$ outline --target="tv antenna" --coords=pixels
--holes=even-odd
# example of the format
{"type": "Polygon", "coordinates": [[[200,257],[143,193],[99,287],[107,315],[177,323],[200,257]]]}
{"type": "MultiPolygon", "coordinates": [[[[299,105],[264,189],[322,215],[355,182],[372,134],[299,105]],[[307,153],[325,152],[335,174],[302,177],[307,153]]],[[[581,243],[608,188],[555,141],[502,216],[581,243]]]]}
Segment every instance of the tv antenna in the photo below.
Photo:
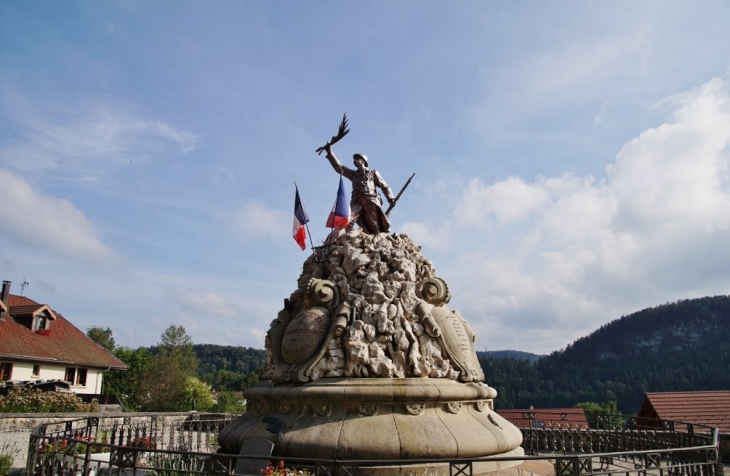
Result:
{"type": "Polygon", "coordinates": [[[27,279],[23,278],[22,282],[20,283],[21,291],[21,296],[23,296],[24,291],[25,287],[29,285],[30,283],[25,280],[27,279]]]}

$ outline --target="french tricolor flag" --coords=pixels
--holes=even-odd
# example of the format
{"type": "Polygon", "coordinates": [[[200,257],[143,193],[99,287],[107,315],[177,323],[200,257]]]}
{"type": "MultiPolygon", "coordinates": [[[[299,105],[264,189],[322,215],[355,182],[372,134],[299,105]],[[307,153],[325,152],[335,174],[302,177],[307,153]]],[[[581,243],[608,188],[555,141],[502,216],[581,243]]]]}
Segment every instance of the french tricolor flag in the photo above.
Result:
{"type": "Polygon", "coordinates": [[[326,222],[326,227],[331,228],[345,228],[350,222],[350,206],[346,196],[343,180],[341,175],[340,177],[339,187],[335,204],[326,222]]]}
{"type": "Polygon", "coordinates": [[[307,235],[305,225],[308,223],[309,219],[305,209],[300,199],[298,189],[295,185],[296,194],[295,195],[295,201],[293,225],[293,237],[298,244],[304,251],[306,247],[306,237],[307,235]]]}

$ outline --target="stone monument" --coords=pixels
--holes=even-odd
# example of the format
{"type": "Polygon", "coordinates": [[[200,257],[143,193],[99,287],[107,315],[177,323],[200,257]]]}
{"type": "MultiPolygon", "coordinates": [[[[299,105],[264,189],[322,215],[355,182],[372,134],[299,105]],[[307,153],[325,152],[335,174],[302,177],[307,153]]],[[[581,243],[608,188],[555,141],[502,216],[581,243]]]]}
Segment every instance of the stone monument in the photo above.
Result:
{"type": "MultiPolygon", "coordinates": [[[[222,430],[218,439],[222,452],[244,454],[263,439],[273,442],[272,458],[305,458],[370,461],[360,473],[378,475],[411,474],[422,469],[433,475],[450,473],[447,463],[408,464],[408,460],[471,458],[523,455],[521,431],[492,411],[496,391],[483,383],[484,377],[474,349],[475,334],[460,313],[447,307],[451,297],[447,283],[436,275],[433,264],[421,254],[421,249],[406,234],[389,234],[388,215],[412,179],[395,196],[378,172],[368,168],[367,156],[354,154],[354,169],[341,165],[330,148],[350,132],[344,115],[337,134],[316,152],[324,152],[335,171],[352,181],[352,224],[333,231],[305,262],[296,287],[271,325],[265,343],[267,360],[261,384],[246,390],[247,413],[222,430]],[[383,213],[378,188],[384,193],[391,207],[383,213]],[[355,221],[361,229],[352,229],[355,221]]],[[[473,473],[499,470],[511,464],[491,461],[473,464],[473,473]]]]}
{"type": "MultiPolygon", "coordinates": [[[[447,283],[436,275],[433,264],[421,254],[421,249],[406,235],[338,229],[305,261],[297,286],[270,327],[265,342],[267,360],[261,384],[246,390],[248,412],[221,431],[218,442],[225,453],[237,453],[248,439],[265,438],[274,442],[273,458],[301,457],[347,460],[400,460],[522,455],[520,431],[493,411],[494,389],[486,385],[474,348],[475,335],[460,313],[447,307],[451,297],[447,283]]],[[[399,467],[371,467],[373,474],[399,474],[399,467]]],[[[493,471],[505,467],[495,463],[485,463],[473,472],[493,471]]],[[[426,465],[431,474],[447,473],[449,469],[426,465]]]]}

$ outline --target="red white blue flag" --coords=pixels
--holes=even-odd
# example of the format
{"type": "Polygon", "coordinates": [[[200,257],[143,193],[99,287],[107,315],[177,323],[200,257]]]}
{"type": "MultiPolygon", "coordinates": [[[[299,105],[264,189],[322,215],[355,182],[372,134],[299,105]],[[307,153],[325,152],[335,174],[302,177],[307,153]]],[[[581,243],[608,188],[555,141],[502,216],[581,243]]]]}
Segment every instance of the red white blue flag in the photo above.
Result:
{"type": "Polygon", "coordinates": [[[345,228],[350,222],[350,205],[347,199],[342,177],[341,175],[339,185],[336,202],[326,222],[326,227],[331,228],[345,228]]]}
{"type": "Polygon", "coordinates": [[[308,223],[309,219],[305,209],[300,199],[298,189],[295,185],[296,194],[295,195],[295,201],[293,225],[293,237],[298,244],[304,251],[306,247],[306,230],[305,225],[308,223]]]}

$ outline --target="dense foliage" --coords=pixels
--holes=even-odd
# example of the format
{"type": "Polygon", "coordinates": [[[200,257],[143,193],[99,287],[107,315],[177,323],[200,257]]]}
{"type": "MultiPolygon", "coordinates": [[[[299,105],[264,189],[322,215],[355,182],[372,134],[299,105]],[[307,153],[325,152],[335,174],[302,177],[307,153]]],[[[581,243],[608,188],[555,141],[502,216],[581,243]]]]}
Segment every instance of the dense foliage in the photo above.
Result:
{"type": "Polygon", "coordinates": [[[257,383],[259,374],[265,362],[265,350],[236,346],[227,346],[208,344],[196,344],[193,348],[199,360],[199,374],[202,380],[211,385],[212,388],[218,391],[240,391],[257,383]]]}
{"type": "Polygon", "coordinates": [[[491,358],[481,353],[480,360],[488,383],[500,392],[495,405],[499,408],[549,408],[570,407],[580,402],[616,402],[618,410],[626,414],[637,413],[645,392],[730,389],[730,374],[725,371],[730,365],[730,295],[681,301],[643,310],[611,322],[588,336],[579,339],[565,349],[541,358],[534,363],[524,360],[491,358]]]}
{"type": "Polygon", "coordinates": [[[99,410],[98,402],[94,401],[86,405],[76,394],[71,393],[49,392],[43,392],[37,389],[26,387],[17,387],[10,389],[6,395],[0,395],[0,413],[36,413],[59,412],[93,412],[99,410]]]}
{"type": "MultiPolygon", "coordinates": [[[[152,411],[184,411],[192,409],[192,400],[200,401],[203,405],[212,406],[213,400],[209,387],[197,379],[198,360],[193,349],[193,345],[183,326],[170,325],[161,336],[160,343],[151,351],[142,347],[136,350],[122,347],[110,349],[113,353],[130,367],[126,371],[112,370],[106,377],[104,383],[104,392],[117,395],[129,410],[152,411]],[[203,395],[206,389],[209,395],[203,395]]],[[[113,344],[112,332],[104,333],[93,328],[88,330],[89,337],[102,339],[113,344]]]]}
{"type": "Polygon", "coordinates": [[[240,395],[234,394],[258,382],[258,374],[264,362],[265,354],[263,350],[241,347],[203,344],[195,345],[182,326],[171,325],[161,335],[159,344],[150,348],[133,349],[115,346],[111,329],[94,327],[87,329],[87,335],[112,352],[130,367],[127,371],[112,370],[104,377],[104,391],[118,396],[129,410],[152,411],[187,411],[195,407],[197,411],[214,410],[240,413],[244,411],[240,395]],[[217,403],[213,395],[213,390],[224,392],[217,403]]]}

